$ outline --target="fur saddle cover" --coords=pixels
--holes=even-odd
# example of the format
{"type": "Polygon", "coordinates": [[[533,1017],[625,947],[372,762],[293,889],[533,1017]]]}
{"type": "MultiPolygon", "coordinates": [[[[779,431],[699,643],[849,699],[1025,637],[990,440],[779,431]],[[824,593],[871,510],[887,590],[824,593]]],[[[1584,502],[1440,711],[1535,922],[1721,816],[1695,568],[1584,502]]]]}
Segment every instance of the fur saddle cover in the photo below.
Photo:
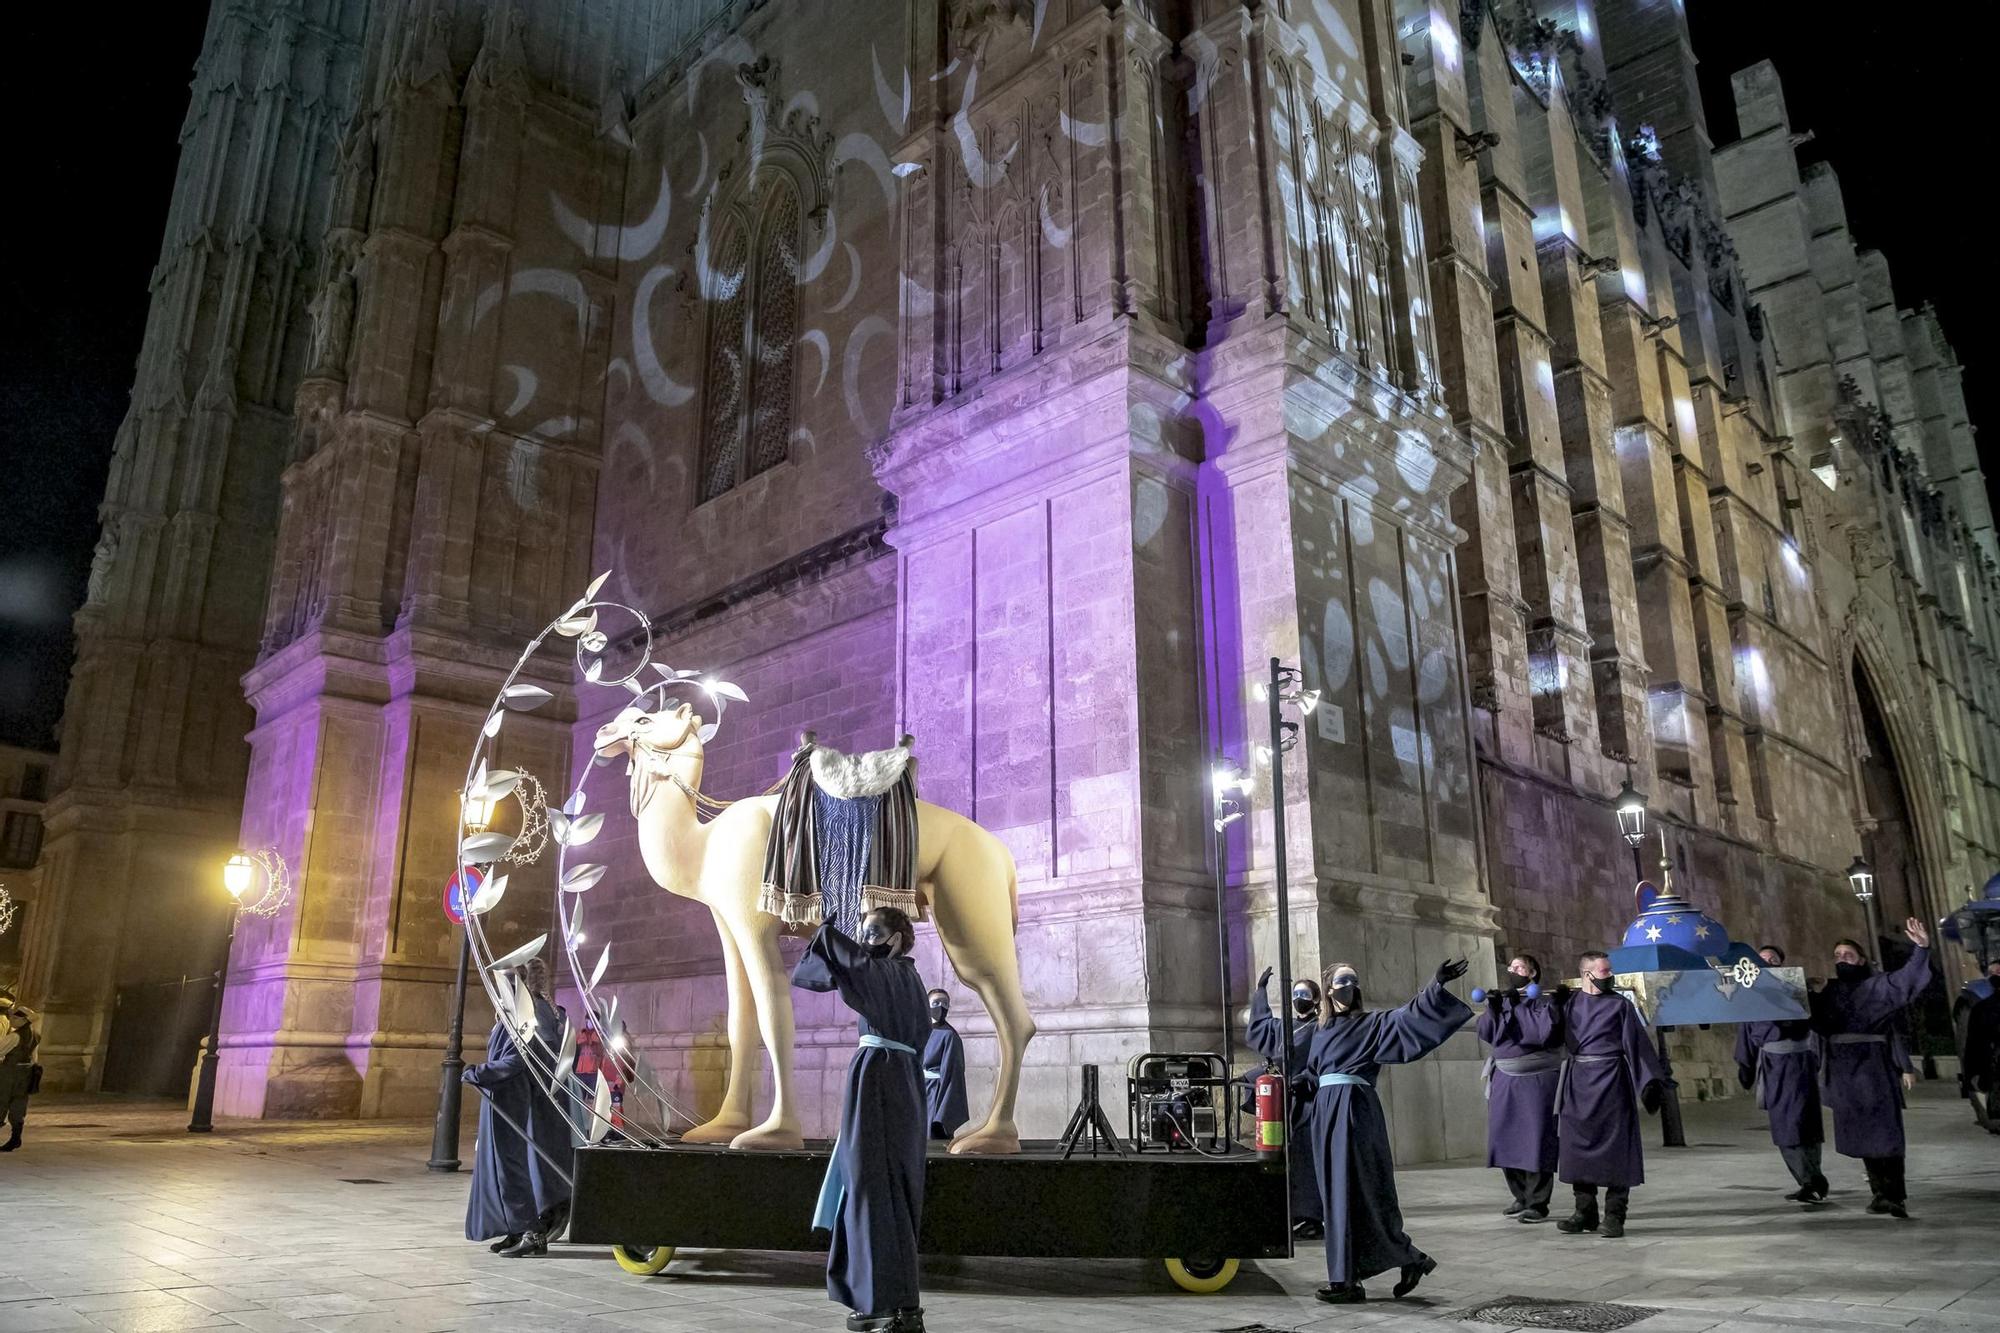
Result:
{"type": "Polygon", "coordinates": [[[829,921],[850,934],[857,933],[861,916],[878,907],[895,907],[920,920],[926,907],[916,890],[917,830],[915,768],[910,738],[889,749],[853,755],[817,745],[807,732],[779,791],[757,907],[778,917],[788,931],[808,932],[829,921]]]}

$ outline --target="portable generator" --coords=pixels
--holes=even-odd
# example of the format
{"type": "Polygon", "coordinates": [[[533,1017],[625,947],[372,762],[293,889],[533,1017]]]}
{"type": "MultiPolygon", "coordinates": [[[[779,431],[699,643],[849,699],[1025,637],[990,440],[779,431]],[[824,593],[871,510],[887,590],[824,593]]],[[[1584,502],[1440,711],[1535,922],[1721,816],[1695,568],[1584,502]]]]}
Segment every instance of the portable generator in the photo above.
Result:
{"type": "Polygon", "coordinates": [[[1128,1066],[1128,1131],[1137,1151],[1153,1148],[1169,1151],[1224,1152],[1229,1151],[1228,1101],[1230,1081],[1225,1063],[1214,1053],[1169,1053],[1150,1052],[1133,1057],[1128,1066]]]}

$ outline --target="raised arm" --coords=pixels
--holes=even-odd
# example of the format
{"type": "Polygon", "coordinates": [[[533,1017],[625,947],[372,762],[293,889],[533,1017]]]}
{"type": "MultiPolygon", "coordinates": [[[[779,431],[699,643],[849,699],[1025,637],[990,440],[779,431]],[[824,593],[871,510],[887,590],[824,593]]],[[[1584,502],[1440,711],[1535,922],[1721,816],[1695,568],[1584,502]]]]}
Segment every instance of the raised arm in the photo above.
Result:
{"type": "Polygon", "coordinates": [[[1931,981],[1928,947],[1928,933],[1917,919],[1911,918],[1905,922],[1905,935],[1915,947],[1904,964],[1895,971],[1871,977],[1855,988],[1849,1003],[1855,1019],[1864,1027],[1873,1027],[1916,1000],[1931,981]]]}
{"type": "Polygon", "coordinates": [[[505,1038],[503,1054],[497,1059],[471,1066],[464,1070],[462,1077],[463,1081],[484,1089],[494,1089],[526,1074],[526,1062],[510,1029],[505,1038]]]}
{"type": "Polygon", "coordinates": [[[1408,1003],[1396,1009],[1372,1016],[1376,1023],[1368,1058],[1381,1065],[1413,1062],[1437,1048],[1471,1017],[1471,1008],[1446,989],[1445,982],[1463,974],[1465,965],[1460,962],[1441,965],[1436,977],[1408,1003]]]}
{"type": "Polygon", "coordinates": [[[794,969],[790,980],[793,986],[815,992],[833,991],[841,987],[869,958],[867,950],[829,921],[820,927],[794,969]]]}

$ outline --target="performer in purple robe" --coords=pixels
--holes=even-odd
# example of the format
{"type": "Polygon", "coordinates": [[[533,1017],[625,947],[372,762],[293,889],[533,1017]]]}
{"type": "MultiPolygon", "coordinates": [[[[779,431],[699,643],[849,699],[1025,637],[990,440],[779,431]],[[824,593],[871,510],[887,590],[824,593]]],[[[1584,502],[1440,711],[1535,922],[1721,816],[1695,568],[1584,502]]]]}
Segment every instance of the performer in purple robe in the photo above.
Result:
{"type": "Polygon", "coordinates": [[[1579,957],[1586,990],[1567,996],[1563,1008],[1563,1035],[1567,1055],[1557,1099],[1560,1180],[1572,1185],[1575,1201],[1573,1214],[1556,1225],[1565,1234],[1600,1230],[1597,1189],[1606,1189],[1600,1235],[1611,1238],[1623,1237],[1631,1188],[1644,1182],[1639,1110],[1658,1111],[1663,1074],[1643,1018],[1628,997],[1617,993],[1607,954],[1590,950],[1579,957]]]}
{"type": "Polygon", "coordinates": [[[969,1117],[965,1079],[964,1045],[959,1035],[948,1020],[949,994],[941,989],[932,989],[927,996],[931,1023],[923,1055],[923,1073],[930,1138],[949,1141],[969,1117]]]}
{"type": "Polygon", "coordinates": [[[1863,1160],[1872,1195],[1869,1212],[1907,1218],[1904,1166],[1903,1094],[1888,1032],[1881,1030],[1901,1008],[1915,1000],[1930,982],[1928,932],[1920,921],[1910,917],[1903,930],[1915,947],[1907,961],[1894,973],[1876,974],[1856,940],[1840,940],[1834,950],[1836,974],[1813,998],[1812,1023],[1827,1045],[1823,1078],[1826,1102],[1834,1115],[1836,1152],[1863,1160]]]}
{"type": "MultiPolygon", "coordinates": [[[[1307,1240],[1322,1238],[1324,1230],[1312,1129],[1316,1083],[1303,1074],[1311,1037],[1318,1025],[1321,993],[1318,984],[1302,977],[1293,983],[1290,1007],[1292,1012],[1293,1069],[1297,1074],[1290,1092],[1289,1130],[1292,1148],[1292,1168],[1289,1180],[1290,1212],[1295,1237],[1307,1240]]],[[[1272,1011],[1265,991],[1274,969],[1266,967],[1251,996],[1247,1040],[1251,1050],[1281,1071],[1285,1068],[1283,1026],[1272,1011]]]]}
{"type": "Polygon", "coordinates": [[[1540,979],[1539,961],[1527,954],[1512,958],[1497,987],[1489,992],[1476,1031],[1492,1050],[1487,1064],[1489,1140],[1488,1166],[1501,1168],[1513,1199],[1504,1214],[1527,1224],[1547,1220],[1558,1156],[1555,1101],[1564,1056],[1560,1017],[1553,994],[1527,998],[1521,988],[1540,979]]]}
{"type": "Polygon", "coordinates": [[[1340,963],[1328,972],[1320,1026],[1312,1035],[1304,1069],[1316,1084],[1311,1135],[1325,1221],[1328,1282],[1315,1295],[1330,1304],[1365,1301],[1364,1279],[1391,1269],[1401,1270],[1393,1294],[1400,1299],[1436,1268],[1436,1262],[1413,1245],[1403,1229],[1386,1122],[1375,1084],[1381,1065],[1411,1063],[1432,1051],[1463,1025],[1472,1011],[1444,987],[1467,971],[1467,962],[1442,962],[1433,981],[1408,1004],[1391,1011],[1364,1012],[1356,970],[1340,963]]]}
{"type": "Polygon", "coordinates": [[[2000,1133],[2000,958],[1986,965],[1990,987],[1982,998],[1975,993],[1965,1009],[1962,1024],[1962,1090],[1972,1104],[1979,1123],[1991,1133],[2000,1133]],[[1982,1108],[1979,1098],[1983,1092],[1987,1103],[1982,1108]]]}
{"type": "MultiPolygon", "coordinates": [[[[466,1226],[468,1240],[500,1239],[489,1247],[506,1258],[546,1255],[549,1238],[560,1234],[568,1214],[571,1189],[563,1174],[573,1159],[572,1125],[562,1107],[545,1091],[502,1018],[490,1034],[487,1062],[465,1068],[461,1079],[484,1092],[466,1226]],[[516,1125],[528,1133],[525,1141],[516,1125]]],[[[546,1069],[562,1046],[565,1013],[548,998],[549,980],[546,966],[539,958],[531,960],[520,973],[534,999],[535,1037],[546,1069]]]]}
{"type": "Polygon", "coordinates": [[[925,988],[909,955],[914,939],[914,926],[901,910],[884,907],[863,917],[859,943],[830,923],[821,927],[792,973],[793,986],[820,992],[835,990],[860,1019],[859,1047],[848,1071],[840,1126],[813,1225],[832,1232],[827,1265],[828,1294],[853,1312],[846,1325],[857,1333],[922,1333],[918,1244],[924,1192],[928,1117],[919,1061],[930,1028],[925,988]]]}
{"type": "MultiPolygon", "coordinates": [[[[1755,1090],[1759,1107],[1767,1111],[1771,1137],[1798,1188],[1784,1197],[1806,1204],[1824,1201],[1830,1187],[1820,1168],[1824,1133],[1819,1094],[1820,1060],[1809,1019],[1739,1024],[1735,1050],[1739,1084],[1746,1090],[1755,1090]]],[[[1766,944],[1758,951],[1768,967],[1782,967],[1786,956],[1781,947],[1766,944]]]]}

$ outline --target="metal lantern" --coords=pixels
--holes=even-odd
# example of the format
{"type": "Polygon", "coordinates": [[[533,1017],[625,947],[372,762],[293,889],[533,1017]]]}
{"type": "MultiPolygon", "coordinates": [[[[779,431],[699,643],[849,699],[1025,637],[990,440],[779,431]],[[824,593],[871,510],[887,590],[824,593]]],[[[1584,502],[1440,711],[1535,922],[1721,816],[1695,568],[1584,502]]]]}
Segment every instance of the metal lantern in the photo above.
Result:
{"type": "Polygon", "coordinates": [[[1873,899],[1875,875],[1872,869],[1864,859],[1857,855],[1847,870],[1847,877],[1857,900],[1866,903],[1873,899]]]}
{"type": "Polygon", "coordinates": [[[229,858],[223,869],[223,884],[232,899],[240,903],[253,885],[257,876],[257,867],[248,855],[239,850],[229,858]]]}
{"type": "Polygon", "coordinates": [[[1647,820],[1647,809],[1645,797],[1637,792],[1629,777],[1623,782],[1614,807],[1622,835],[1630,847],[1637,849],[1644,840],[1647,820]]]}

